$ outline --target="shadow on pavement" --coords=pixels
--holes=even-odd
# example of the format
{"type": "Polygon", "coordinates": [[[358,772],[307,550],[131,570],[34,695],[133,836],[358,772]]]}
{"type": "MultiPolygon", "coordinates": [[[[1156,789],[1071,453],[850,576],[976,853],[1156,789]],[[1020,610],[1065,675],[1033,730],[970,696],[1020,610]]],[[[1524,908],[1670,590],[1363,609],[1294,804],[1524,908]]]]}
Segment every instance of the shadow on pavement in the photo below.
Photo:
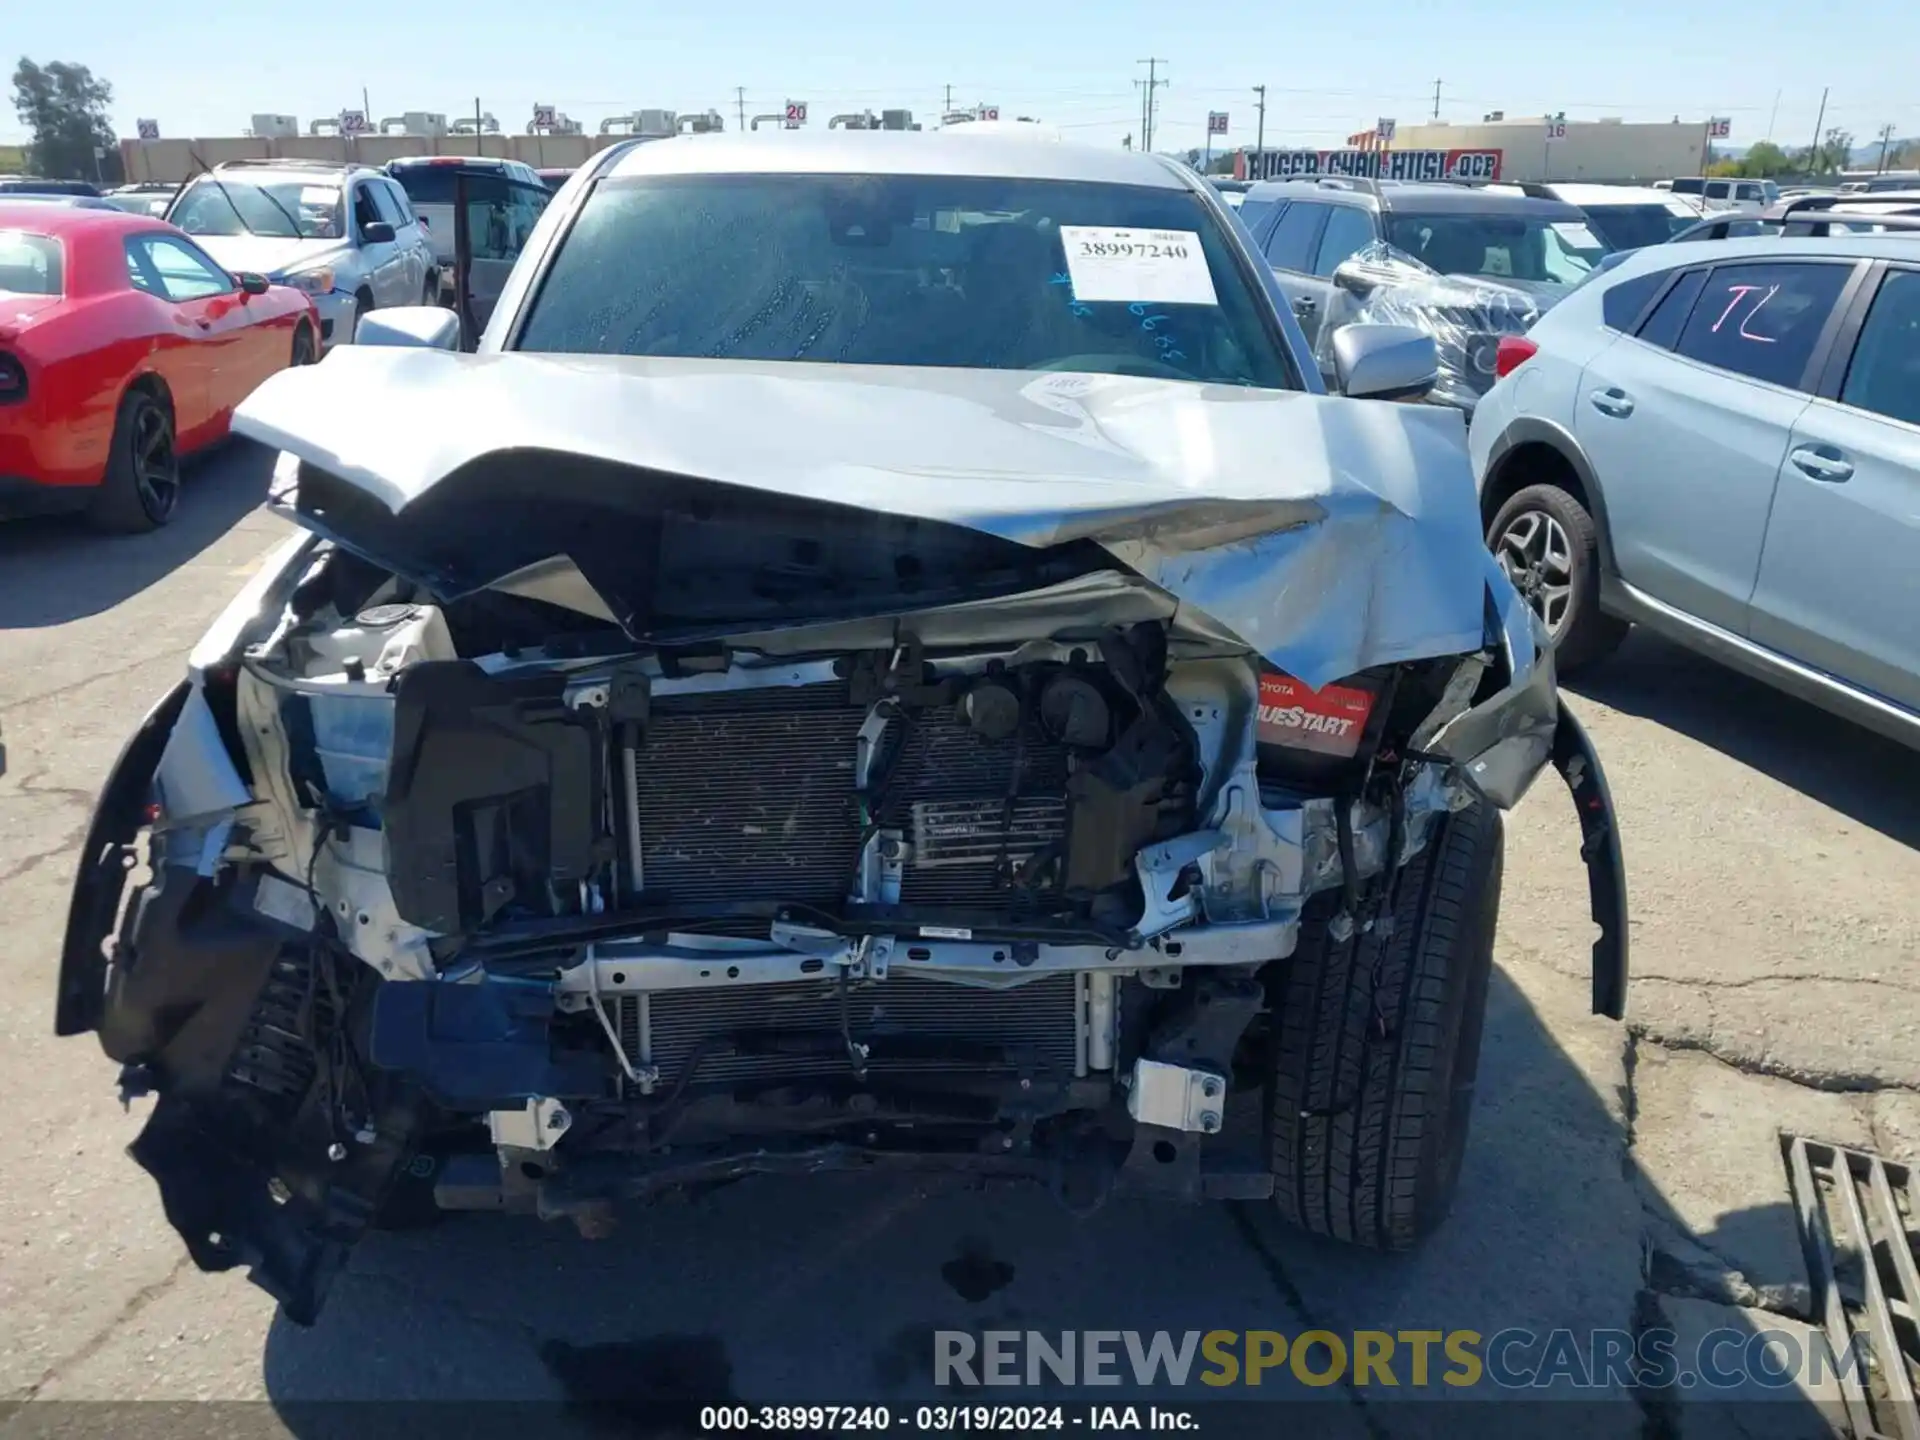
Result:
{"type": "MultiPolygon", "coordinates": [[[[1538,1338],[1504,1352],[1513,1367],[1543,1364],[1551,1331],[1571,1331],[1571,1353],[1550,1390],[1440,1384],[1449,1364],[1436,1343],[1428,1386],[1416,1389],[1406,1347],[1391,1359],[1399,1382],[1300,1384],[1283,1364],[1257,1388],[1201,1385],[1202,1356],[1185,1387],[1020,1386],[945,1393],[944,1398],[1007,1403],[1242,1403],[1204,1412],[1203,1433],[1274,1434],[1273,1400],[1312,1404],[1297,1423],[1315,1436],[1651,1434],[1658,1403],[1587,1371],[1596,1344],[1633,1345],[1635,1324],[1660,1320],[1642,1285],[1649,1216],[1677,1223],[1633,1171],[1619,1095],[1600,1093],[1553,1036],[1535,1002],[1499,970],[1493,978],[1475,1128],[1453,1217],[1416,1253],[1397,1257],[1316,1240],[1283,1226],[1267,1204],[1192,1207],[1119,1197],[1080,1220],[1034,1189],[833,1175],[809,1180],[760,1178],[628,1213],[612,1239],[588,1243],[564,1227],[508,1217],[463,1217],[430,1230],[368,1237],[311,1330],[276,1318],[265,1345],[264,1382],[285,1424],[307,1438],[355,1435],[371,1400],[462,1402],[498,1419],[498,1402],[523,1402],[529,1429],[656,1436],[692,1434],[703,1403],[887,1404],[904,1431],[916,1404],[943,1397],[934,1380],[935,1331],[1110,1330],[1334,1332],[1474,1329],[1484,1339],[1523,1326],[1538,1338]]],[[[1618,1056],[1618,1032],[1554,1001],[1558,1025],[1602,1057],[1618,1056]]],[[[1744,1228],[1792,1225],[1782,1204],[1732,1218],[1704,1243],[1745,1249],[1744,1228]]],[[[1777,1397],[1763,1407],[1767,1433],[1814,1433],[1807,1404],[1777,1397]]],[[[463,1413],[457,1405],[416,1411],[423,1419],[463,1413]]],[[[1757,1314],[1725,1309],[1737,1324],[1757,1314]]]]}
{"type": "Polygon", "coordinates": [[[271,476],[274,452],[237,438],[187,463],[177,515],[166,527],[143,535],[107,535],[92,530],[80,516],[46,517],[0,523],[0,630],[54,627],[111,609],[200,554],[263,502],[271,476]]]}
{"type": "Polygon", "coordinates": [[[1565,685],[1571,692],[1668,727],[1786,784],[1803,794],[1909,846],[1920,849],[1920,753],[1701,657],[1638,627],[1614,657],[1565,685]]]}

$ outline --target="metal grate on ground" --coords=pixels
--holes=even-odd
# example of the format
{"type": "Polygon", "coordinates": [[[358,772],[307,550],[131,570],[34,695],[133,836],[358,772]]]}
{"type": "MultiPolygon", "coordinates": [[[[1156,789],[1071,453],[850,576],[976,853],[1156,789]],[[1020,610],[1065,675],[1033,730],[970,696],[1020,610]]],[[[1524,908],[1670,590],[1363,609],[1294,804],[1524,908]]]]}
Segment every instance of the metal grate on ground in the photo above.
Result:
{"type": "Polygon", "coordinates": [[[1920,1373],[1920,1271],[1913,1248],[1920,1231],[1920,1200],[1908,1168],[1871,1153],[1783,1134],[1780,1138],[1811,1283],[1815,1317],[1834,1355],[1866,1354],[1866,1369],[1837,1367],[1841,1394],[1855,1440],[1920,1440],[1920,1410],[1915,1407],[1915,1379],[1920,1373]]]}

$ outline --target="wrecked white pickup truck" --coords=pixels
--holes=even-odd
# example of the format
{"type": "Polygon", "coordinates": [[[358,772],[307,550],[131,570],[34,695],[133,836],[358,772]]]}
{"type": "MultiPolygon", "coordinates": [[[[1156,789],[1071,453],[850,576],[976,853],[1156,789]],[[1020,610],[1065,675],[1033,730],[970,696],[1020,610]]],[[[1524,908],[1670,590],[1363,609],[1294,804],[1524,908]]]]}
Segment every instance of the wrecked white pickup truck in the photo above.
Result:
{"type": "Polygon", "coordinates": [[[604,1228],[615,1207],[670,1187],[761,1172],[935,1168],[1039,1180],[1077,1209],[1126,1184],[1186,1197],[1265,1198],[1314,1231],[1386,1249],[1410,1246],[1446,1213],[1466,1140],[1502,878],[1502,810],[1551,763],[1576,797],[1592,888],[1594,1010],[1622,1014],[1627,942],[1620,851],[1599,762],[1557,693],[1537,623],[1484,549],[1456,413],[1396,403],[1433,383],[1432,341],[1391,327],[1347,327],[1331,397],[1266,273],[1199,178],[1151,156],[934,136],[826,136],[771,149],[712,139],[612,150],[538,229],[477,356],[442,353],[451,329],[430,312],[371,316],[360,345],[266,384],[235,427],[280,452],[278,503],[301,527],[215,625],[115,766],[85,843],[59,980],[58,1031],[97,1034],[129,1093],[159,1096],[134,1152],[200,1267],[245,1266],[304,1323],[359,1234],[405,1208],[508,1209],[604,1228]]]}

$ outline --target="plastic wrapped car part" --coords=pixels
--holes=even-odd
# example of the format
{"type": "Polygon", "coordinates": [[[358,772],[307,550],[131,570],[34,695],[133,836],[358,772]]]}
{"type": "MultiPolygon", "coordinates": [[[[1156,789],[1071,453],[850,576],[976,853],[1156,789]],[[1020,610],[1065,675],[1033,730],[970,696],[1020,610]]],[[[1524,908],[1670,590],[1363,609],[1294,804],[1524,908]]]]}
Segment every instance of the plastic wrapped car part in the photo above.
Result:
{"type": "MultiPolygon", "coordinates": [[[[1382,241],[1373,242],[1339,266],[1336,283],[1362,291],[1353,323],[1384,323],[1410,326],[1434,337],[1438,351],[1439,377],[1431,399],[1469,409],[1494,384],[1496,351],[1500,336],[1523,334],[1542,312],[1537,302],[1525,293],[1492,280],[1442,274],[1412,256],[1382,241]]],[[[1322,371],[1331,370],[1331,342],[1337,327],[1324,325],[1317,340],[1322,371]]]]}

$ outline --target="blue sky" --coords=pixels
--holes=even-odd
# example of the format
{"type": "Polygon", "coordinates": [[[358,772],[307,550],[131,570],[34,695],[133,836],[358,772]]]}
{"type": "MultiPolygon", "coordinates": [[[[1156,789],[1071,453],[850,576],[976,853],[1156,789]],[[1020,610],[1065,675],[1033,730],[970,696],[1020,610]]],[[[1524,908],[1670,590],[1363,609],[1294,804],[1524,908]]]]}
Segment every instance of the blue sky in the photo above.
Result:
{"type": "MultiPolygon", "coordinates": [[[[81,61],[115,86],[114,122],[123,135],[147,115],[169,136],[238,134],[254,111],[294,113],[302,123],[359,104],[363,86],[376,116],[414,109],[470,113],[476,97],[511,130],[523,130],[535,102],[552,103],[594,129],[602,116],[645,106],[735,113],[738,86],[751,114],[804,98],[816,126],[837,111],[903,106],[932,121],[950,84],[955,103],[991,102],[1068,127],[1074,137],[1107,144],[1138,128],[1140,57],[1164,57],[1156,148],[1202,145],[1207,111],[1228,111],[1233,145],[1255,138],[1253,84],[1268,85],[1267,139],[1327,145],[1387,114],[1407,123],[1430,116],[1438,76],[1443,118],[1476,121],[1486,110],[1651,121],[1729,114],[1734,145],[1767,138],[1798,146],[1810,140],[1823,84],[1834,87],[1826,123],[1851,129],[1860,142],[1889,122],[1903,135],[1920,135],[1913,59],[1920,36],[1911,0],[1834,0],[1819,6],[1763,0],[1681,6],[1670,0],[1615,0],[1606,6],[1458,0],[1439,6],[1216,0],[1203,8],[1150,0],[1103,0],[1099,5],[1000,0],[895,3],[743,0],[663,6],[646,0],[478,0],[314,6],[255,0],[206,0],[169,9],[165,24],[140,0],[8,5],[4,57],[81,61]]],[[[0,117],[0,141],[25,139],[9,107],[0,117]]]]}

